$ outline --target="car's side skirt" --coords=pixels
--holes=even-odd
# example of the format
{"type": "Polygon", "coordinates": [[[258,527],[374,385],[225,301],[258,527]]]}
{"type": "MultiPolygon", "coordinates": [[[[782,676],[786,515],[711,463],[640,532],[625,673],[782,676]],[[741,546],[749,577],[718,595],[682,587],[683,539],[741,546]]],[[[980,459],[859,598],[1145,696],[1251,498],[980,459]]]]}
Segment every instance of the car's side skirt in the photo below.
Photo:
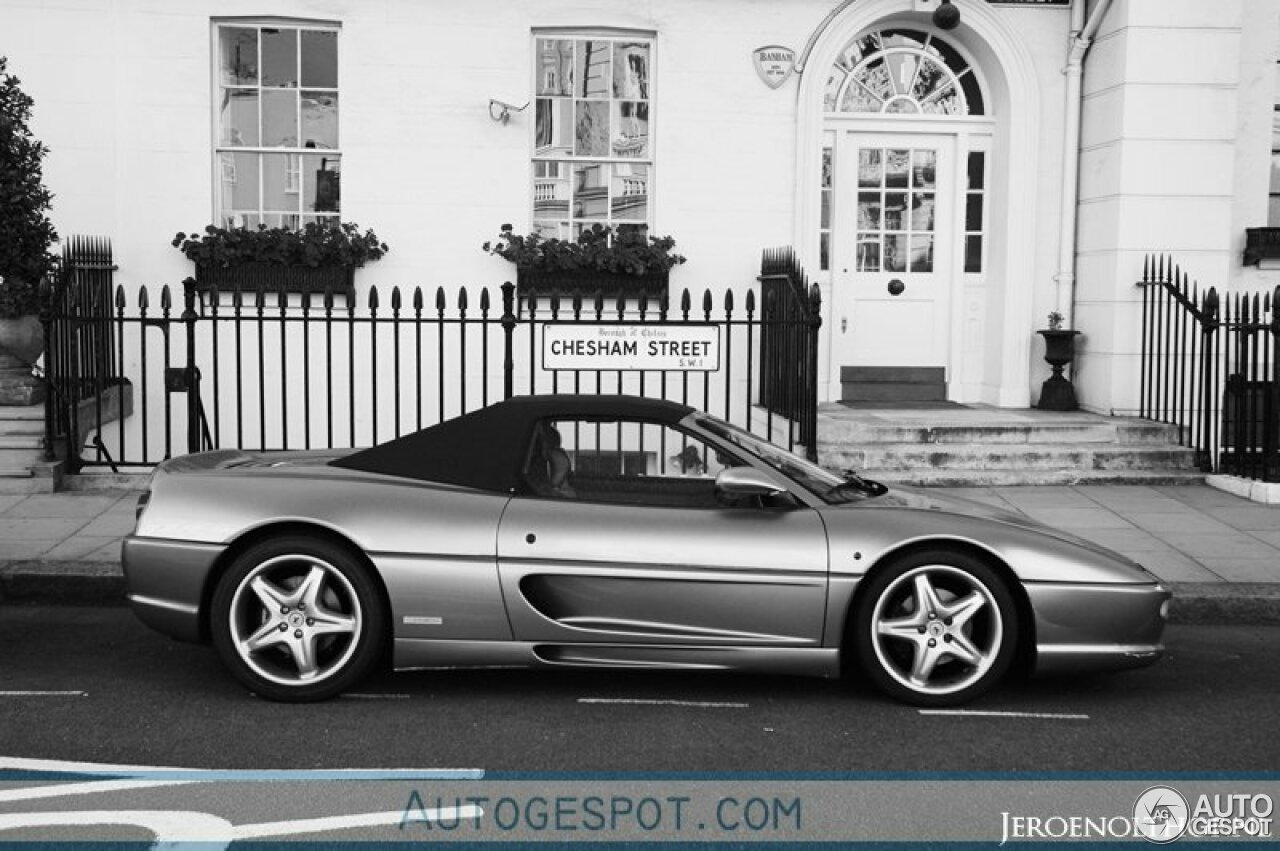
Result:
{"type": "Polygon", "coordinates": [[[394,647],[394,663],[397,670],[502,667],[527,668],[570,667],[681,670],[715,670],[786,674],[827,678],[838,677],[840,672],[839,651],[835,648],[719,647],[673,645],[565,644],[527,642],[396,639],[394,647]]]}

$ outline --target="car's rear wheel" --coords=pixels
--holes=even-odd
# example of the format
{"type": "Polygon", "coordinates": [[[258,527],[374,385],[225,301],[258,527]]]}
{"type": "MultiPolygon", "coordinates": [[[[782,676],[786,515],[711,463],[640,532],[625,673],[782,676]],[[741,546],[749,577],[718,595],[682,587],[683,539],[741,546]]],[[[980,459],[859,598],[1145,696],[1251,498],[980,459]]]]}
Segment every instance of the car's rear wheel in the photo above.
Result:
{"type": "Polygon", "coordinates": [[[238,680],[261,697],[283,701],[316,701],[334,696],[361,679],[377,661],[386,627],[386,617],[378,590],[362,562],[346,549],[319,539],[302,536],[284,536],[256,544],[237,557],[218,584],[212,600],[211,621],[213,643],[223,661],[238,680]]]}
{"type": "Polygon", "coordinates": [[[896,699],[922,706],[945,706],[965,703],[986,692],[1006,674],[1014,658],[1018,636],[1016,608],[1008,588],[997,573],[980,560],[963,553],[934,550],[907,555],[868,579],[855,605],[852,642],[862,668],[878,687],[896,699]]]}

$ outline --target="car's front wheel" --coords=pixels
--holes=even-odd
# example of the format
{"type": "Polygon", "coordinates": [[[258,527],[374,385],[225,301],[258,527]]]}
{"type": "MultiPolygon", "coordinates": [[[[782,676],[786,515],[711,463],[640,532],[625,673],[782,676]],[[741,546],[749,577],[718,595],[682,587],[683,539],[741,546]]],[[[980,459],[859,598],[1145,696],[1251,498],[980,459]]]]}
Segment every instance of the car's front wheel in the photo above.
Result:
{"type": "Polygon", "coordinates": [[[284,701],[313,701],[331,698],[361,679],[378,660],[386,621],[379,591],[362,563],[350,552],[325,541],[301,536],[286,536],[257,543],[236,558],[217,586],[212,600],[211,621],[213,643],[224,663],[241,683],[263,698],[284,701]]]}
{"type": "Polygon", "coordinates": [[[855,605],[852,642],[862,668],[881,690],[902,701],[923,706],[945,706],[966,703],[987,691],[1004,676],[1013,661],[1018,637],[1017,611],[1007,585],[987,564],[966,554],[937,550],[919,552],[901,559],[868,579],[855,605]]]}

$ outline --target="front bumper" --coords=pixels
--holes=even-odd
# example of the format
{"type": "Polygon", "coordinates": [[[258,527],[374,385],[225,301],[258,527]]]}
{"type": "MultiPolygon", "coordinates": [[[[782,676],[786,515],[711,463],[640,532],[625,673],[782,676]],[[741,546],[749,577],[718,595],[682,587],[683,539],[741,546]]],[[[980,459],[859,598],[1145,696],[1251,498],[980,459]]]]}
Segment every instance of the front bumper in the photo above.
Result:
{"type": "Polygon", "coordinates": [[[218,558],[225,550],[225,546],[186,541],[177,541],[129,536],[123,541],[122,562],[128,588],[127,598],[136,615],[149,627],[180,640],[201,641],[200,608],[208,578],[218,558]]]}
{"type": "Polygon", "coordinates": [[[1159,584],[1127,584],[1083,585],[1063,583],[1029,583],[1025,586],[1034,613],[1036,642],[1035,673],[1061,673],[1075,671],[1119,670],[1152,664],[1163,655],[1162,635],[1167,619],[1171,592],[1159,584]]]}

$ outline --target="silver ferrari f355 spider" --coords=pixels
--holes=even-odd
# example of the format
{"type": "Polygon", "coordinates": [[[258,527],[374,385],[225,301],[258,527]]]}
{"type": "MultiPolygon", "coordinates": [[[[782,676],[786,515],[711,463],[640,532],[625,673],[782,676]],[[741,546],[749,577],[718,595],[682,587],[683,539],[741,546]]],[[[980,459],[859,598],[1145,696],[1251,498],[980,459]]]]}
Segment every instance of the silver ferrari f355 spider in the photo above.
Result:
{"type": "Polygon", "coordinates": [[[274,452],[215,451],[175,458],[158,467],[122,551],[132,607],[145,624],[179,639],[210,641],[237,680],[262,697],[290,701],[320,700],[347,690],[387,657],[397,669],[473,666],[593,667],[774,672],[832,677],[854,669],[896,699],[931,707],[969,702],[1014,670],[1042,672],[1131,668],[1157,660],[1171,593],[1137,563],[1082,539],[978,503],[834,474],[735,426],[681,404],[634,397],[557,395],[515,398],[362,451],[274,452]]]}

